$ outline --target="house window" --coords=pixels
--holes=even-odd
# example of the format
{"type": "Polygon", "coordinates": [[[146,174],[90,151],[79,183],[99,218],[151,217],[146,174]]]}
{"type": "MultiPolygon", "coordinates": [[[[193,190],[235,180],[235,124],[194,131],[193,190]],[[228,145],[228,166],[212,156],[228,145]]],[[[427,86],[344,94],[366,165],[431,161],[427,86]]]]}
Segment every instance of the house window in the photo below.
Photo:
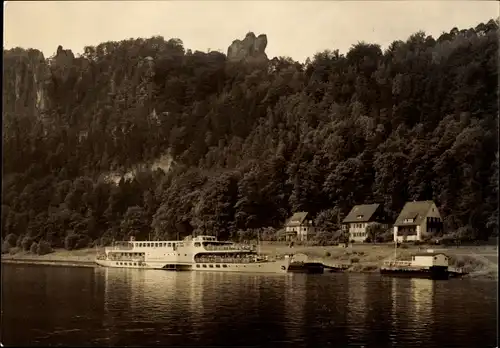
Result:
{"type": "Polygon", "coordinates": [[[406,218],[408,219],[404,219],[404,223],[413,223],[414,221],[414,219],[412,218],[406,218]]]}

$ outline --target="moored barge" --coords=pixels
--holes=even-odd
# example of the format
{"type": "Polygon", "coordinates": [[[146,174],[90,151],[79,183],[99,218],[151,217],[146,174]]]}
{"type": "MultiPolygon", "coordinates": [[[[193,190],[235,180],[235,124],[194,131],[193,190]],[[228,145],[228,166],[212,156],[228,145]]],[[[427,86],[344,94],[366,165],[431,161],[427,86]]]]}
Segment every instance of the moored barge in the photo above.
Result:
{"type": "Polygon", "coordinates": [[[380,273],[383,275],[394,276],[407,277],[424,278],[438,280],[445,280],[454,277],[459,277],[467,274],[463,270],[457,269],[451,269],[449,266],[449,257],[443,253],[439,252],[435,252],[432,250],[428,250],[427,252],[414,254],[411,260],[407,261],[400,261],[396,260],[386,261],[380,269],[380,273]]]}

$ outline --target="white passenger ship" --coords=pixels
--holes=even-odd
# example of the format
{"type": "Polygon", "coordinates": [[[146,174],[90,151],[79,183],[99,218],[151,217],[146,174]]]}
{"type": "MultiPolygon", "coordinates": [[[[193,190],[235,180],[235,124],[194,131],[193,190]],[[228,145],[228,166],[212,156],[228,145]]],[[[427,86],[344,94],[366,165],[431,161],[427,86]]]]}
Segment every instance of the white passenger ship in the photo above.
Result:
{"type": "Polygon", "coordinates": [[[193,237],[187,237],[182,241],[137,241],[119,242],[110,247],[106,247],[103,252],[98,254],[95,261],[99,265],[107,267],[176,270],[203,271],[234,272],[283,273],[288,271],[291,260],[287,255],[283,260],[270,260],[266,257],[259,255],[253,247],[240,245],[231,242],[219,241],[214,236],[197,236],[193,237]]]}

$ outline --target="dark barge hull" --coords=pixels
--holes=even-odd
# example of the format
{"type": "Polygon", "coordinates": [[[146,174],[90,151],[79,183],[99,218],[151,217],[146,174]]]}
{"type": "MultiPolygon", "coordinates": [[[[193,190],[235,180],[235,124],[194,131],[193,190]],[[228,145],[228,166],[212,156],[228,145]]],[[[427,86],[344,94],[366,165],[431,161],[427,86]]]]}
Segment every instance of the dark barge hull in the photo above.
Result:
{"type": "Polygon", "coordinates": [[[316,274],[320,274],[324,273],[324,266],[322,263],[308,262],[293,262],[289,265],[288,272],[293,273],[299,273],[316,274]]]}
{"type": "Polygon", "coordinates": [[[450,278],[450,273],[446,267],[432,267],[428,269],[422,269],[400,268],[381,268],[380,272],[382,275],[398,277],[419,278],[437,280],[446,280],[450,278]]]}

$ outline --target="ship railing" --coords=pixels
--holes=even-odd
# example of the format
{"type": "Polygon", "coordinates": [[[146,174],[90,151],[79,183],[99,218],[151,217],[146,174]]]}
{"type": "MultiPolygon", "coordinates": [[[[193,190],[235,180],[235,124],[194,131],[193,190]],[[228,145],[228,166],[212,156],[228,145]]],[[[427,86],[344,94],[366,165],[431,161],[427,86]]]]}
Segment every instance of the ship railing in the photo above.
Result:
{"type": "Polygon", "coordinates": [[[135,261],[139,262],[141,261],[145,261],[145,257],[143,256],[136,256],[132,257],[128,256],[124,256],[110,255],[108,258],[109,260],[114,261],[135,261]]]}
{"type": "Polygon", "coordinates": [[[206,250],[213,251],[251,251],[254,249],[250,246],[245,246],[233,245],[221,246],[207,245],[204,247],[206,250]]]}
{"type": "Polygon", "coordinates": [[[112,245],[114,246],[106,247],[106,251],[117,250],[131,250],[133,249],[133,245],[112,245]]]}
{"type": "Polygon", "coordinates": [[[203,257],[201,258],[196,258],[195,261],[197,263],[249,263],[264,262],[268,260],[266,259],[259,259],[252,257],[248,257],[236,258],[228,257],[224,258],[220,257],[203,257]]]}
{"type": "Polygon", "coordinates": [[[412,266],[412,261],[395,260],[391,260],[389,261],[385,261],[384,264],[385,266],[394,267],[407,267],[412,266]]]}

